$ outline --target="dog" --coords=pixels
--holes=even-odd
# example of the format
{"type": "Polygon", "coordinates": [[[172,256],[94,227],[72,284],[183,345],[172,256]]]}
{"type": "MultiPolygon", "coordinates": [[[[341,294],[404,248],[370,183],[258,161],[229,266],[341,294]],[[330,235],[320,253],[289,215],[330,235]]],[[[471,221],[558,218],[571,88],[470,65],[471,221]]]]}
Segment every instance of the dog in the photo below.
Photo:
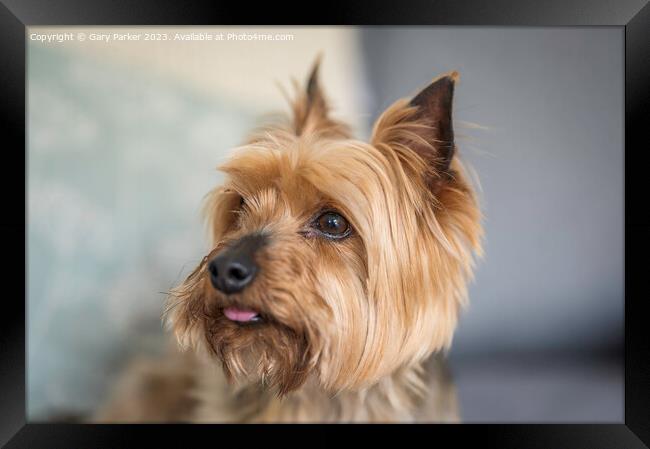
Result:
{"type": "Polygon", "coordinates": [[[354,139],[348,126],[333,117],[319,78],[319,64],[317,60],[303,88],[297,85],[289,118],[256,130],[221,168],[227,181],[206,195],[205,214],[212,241],[207,255],[181,285],[172,290],[164,316],[182,351],[164,358],[138,361],[116,387],[113,397],[97,415],[98,422],[459,422],[459,412],[454,388],[443,358],[451,343],[460,312],[467,301],[467,283],[472,279],[475,260],[481,255],[482,225],[477,196],[457,152],[452,121],[452,103],[458,72],[443,74],[410,99],[398,100],[378,117],[368,143],[354,139]]]}

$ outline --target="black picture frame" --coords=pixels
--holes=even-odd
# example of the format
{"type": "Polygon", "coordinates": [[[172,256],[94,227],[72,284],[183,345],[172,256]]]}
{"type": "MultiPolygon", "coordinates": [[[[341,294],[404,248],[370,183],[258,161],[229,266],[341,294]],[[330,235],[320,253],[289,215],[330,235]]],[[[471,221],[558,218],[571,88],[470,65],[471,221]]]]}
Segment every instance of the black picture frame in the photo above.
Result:
{"type": "Polygon", "coordinates": [[[4,213],[0,219],[3,245],[4,289],[0,332],[0,443],[12,448],[62,447],[69,448],[129,447],[153,442],[156,446],[198,445],[201,440],[226,443],[226,435],[235,432],[252,444],[255,439],[264,444],[274,440],[288,443],[288,439],[275,433],[289,430],[298,444],[340,444],[335,431],[343,427],[309,426],[289,429],[285,426],[256,426],[254,432],[243,426],[202,426],[30,424],[26,422],[25,304],[20,300],[26,298],[26,147],[26,77],[26,27],[40,25],[198,25],[245,24],[380,25],[398,24],[500,26],[617,26],[625,30],[625,423],[600,425],[546,425],[540,424],[504,425],[343,426],[345,432],[380,438],[396,429],[416,434],[405,444],[428,444],[440,446],[444,440],[462,448],[469,442],[500,448],[643,448],[650,444],[650,340],[646,326],[646,296],[643,292],[648,264],[644,260],[650,252],[650,218],[643,155],[649,148],[646,129],[650,121],[650,7],[645,0],[553,0],[549,1],[513,0],[368,1],[354,2],[333,1],[283,7],[277,3],[267,2],[254,5],[242,2],[141,0],[137,1],[78,0],[58,1],[34,0],[3,0],[0,6],[0,80],[3,140],[1,188],[4,213]]]}

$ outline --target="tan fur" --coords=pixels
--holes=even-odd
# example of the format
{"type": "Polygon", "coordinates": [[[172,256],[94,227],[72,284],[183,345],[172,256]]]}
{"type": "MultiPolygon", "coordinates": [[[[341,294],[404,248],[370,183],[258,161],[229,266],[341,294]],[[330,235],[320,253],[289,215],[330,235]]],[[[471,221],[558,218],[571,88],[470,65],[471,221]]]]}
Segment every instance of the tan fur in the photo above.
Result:
{"type": "MultiPolygon", "coordinates": [[[[369,144],[353,139],[346,125],[330,118],[326,100],[318,83],[317,66],[294,103],[291,121],[259,130],[221,167],[228,180],[208,195],[205,212],[212,237],[211,251],[184,283],[172,292],[166,313],[168,324],[184,349],[191,349],[201,361],[192,372],[195,409],[184,418],[194,421],[225,422],[456,421],[455,395],[436,354],[450,347],[460,308],[466,303],[466,284],[472,275],[473,257],[480,252],[481,228],[479,207],[460,160],[451,150],[453,142],[442,143],[436,136],[451,134],[432,125],[431,114],[441,114],[436,92],[423,99],[424,108],[400,99],[378,119],[369,144]],[[213,288],[206,273],[208,263],[226,244],[254,232],[264,232],[272,241],[255,255],[261,269],[253,284],[241,293],[226,296],[213,288]],[[333,242],[314,233],[310,223],[321,211],[334,208],[347,218],[354,230],[348,238],[333,242]],[[244,328],[223,316],[223,307],[241,303],[272,317],[267,323],[244,328]],[[426,101],[433,102],[429,112],[426,101]]],[[[441,78],[453,88],[457,73],[441,78]]]]}
{"type": "Polygon", "coordinates": [[[236,385],[230,384],[219,366],[208,360],[201,360],[190,352],[182,354],[175,351],[160,358],[138,359],[129,366],[111,392],[110,399],[96,414],[90,422],[101,423],[278,423],[284,422],[307,423],[399,422],[458,423],[459,415],[456,393],[443,358],[434,356],[420,368],[403,369],[385,378],[369,389],[354,392],[346,391],[335,395],[327,394],[315,382],[308,382],[301,388],[284,397],[280,397],[256,384],[236,385]]]}
{"type": "Polygon", "coordinates": [[[143,422],[160,423],[180,421],[188,421],[193,414],[198,402],[189,394],[197,387],[196,369],[199,365],[192,353],[182,354],[174,352],[168,356],[161,358],[138,358],[131,362],[118,382],[113,386],[109,400],[96,413],[91,421],[106,423],[136,423],[143,422]]]}

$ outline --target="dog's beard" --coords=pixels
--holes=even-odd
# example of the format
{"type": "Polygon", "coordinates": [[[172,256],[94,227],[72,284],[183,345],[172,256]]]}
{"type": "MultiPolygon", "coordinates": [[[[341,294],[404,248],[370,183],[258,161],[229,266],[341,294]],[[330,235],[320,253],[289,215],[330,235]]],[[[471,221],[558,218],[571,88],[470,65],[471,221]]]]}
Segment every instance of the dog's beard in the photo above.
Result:
{"type": "Polygon", "coordinates": [[[183,285],[173,291],[167,318],[182,345],[205,350],[222,365],[225,373],[235,383],[258,383],[283,395],[301,386],[315,369],[320,353],[322,334],[318,331],[329,319],[328,310],[311,287],[313,283],[303,271],[289,273],[294,279],[293,286],[302,284],[303,288],[286,289],[292,282],[271,273],[262,274],[244,293],[236,295],[223,295],[212,287],[206,271],[207,256],[196,270],[187,278],[183,285]],[[248,322],[233,321],[225,315],[224,308],[238,306],[259,312],[259,320],[248,322]]]}
{"type": "Polygon", "coordinates": [[[225,316],[222,309],[213,309],[204,320],[204,336],[209,350],[222,364],[227,377],[239,382],[259,382],[265,387],[275,388],[282,395],[301,386],[309,374],[312,357],[307,333],[292,328],[278,321],[268,313],[264,314],[263,321],[249,324],[233,322],[225,316]]]}

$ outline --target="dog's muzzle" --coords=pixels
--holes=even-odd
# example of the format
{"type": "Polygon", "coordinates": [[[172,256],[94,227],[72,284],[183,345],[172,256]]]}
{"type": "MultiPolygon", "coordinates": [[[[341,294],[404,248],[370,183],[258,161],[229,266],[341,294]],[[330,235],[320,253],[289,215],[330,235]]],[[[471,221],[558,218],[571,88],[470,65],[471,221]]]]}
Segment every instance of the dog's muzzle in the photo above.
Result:
{"type": "Polygon", "coordinates": [[[209,262],[208,268],[211,282],[214,288],[225,294],[231,294],[240,292],[252,283],[260,269],[255,260],[255,254],[262,247],[268,243],[268,238],[264,234],[254,233],[243,237],[226,246],[218,255],[209,262]]]}

